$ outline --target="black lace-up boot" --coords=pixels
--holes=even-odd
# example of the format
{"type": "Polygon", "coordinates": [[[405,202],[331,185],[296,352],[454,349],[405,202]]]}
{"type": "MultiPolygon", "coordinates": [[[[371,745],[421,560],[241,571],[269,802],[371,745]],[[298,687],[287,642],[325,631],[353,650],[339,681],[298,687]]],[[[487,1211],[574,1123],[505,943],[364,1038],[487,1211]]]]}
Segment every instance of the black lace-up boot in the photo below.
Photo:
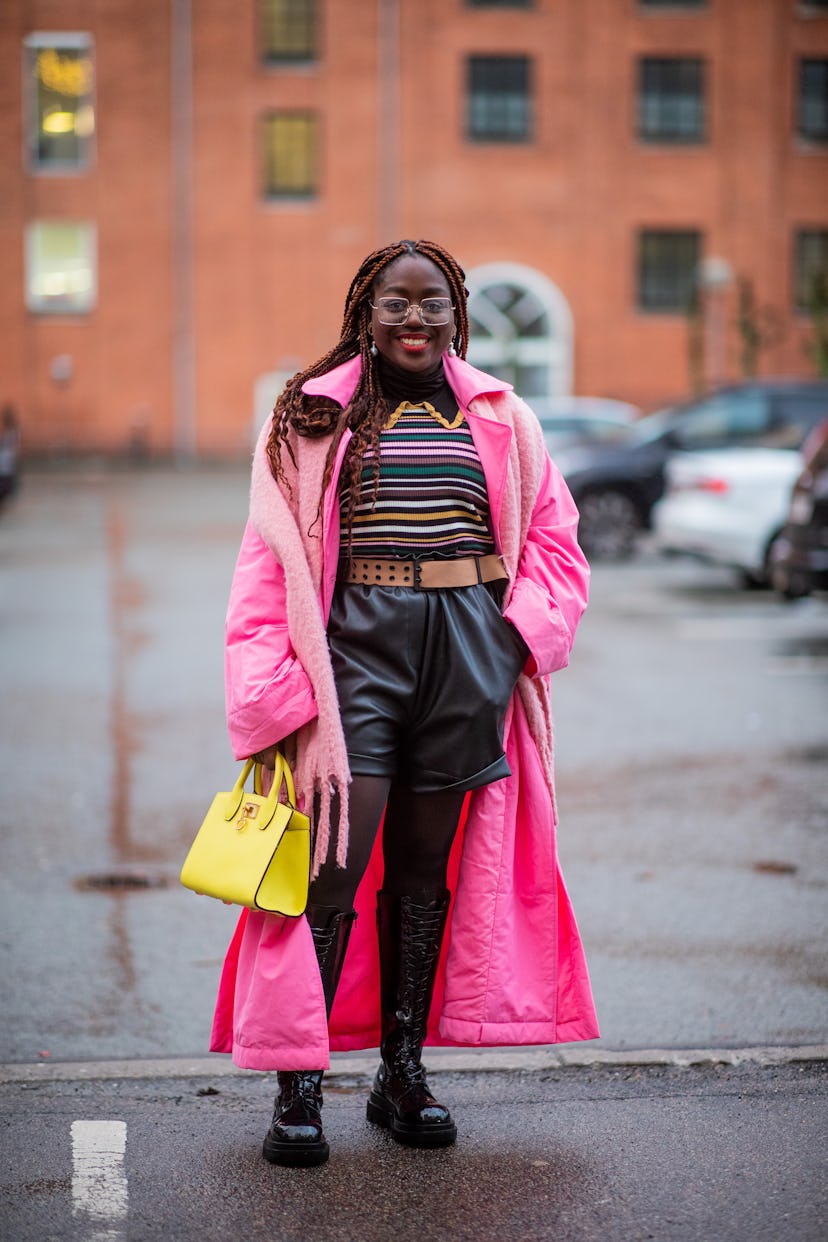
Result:
{"type": "Polygon", "coordinates": [[[367,1105],[367,1120],[391,1129],[392,1137],[403,1144],[422,1147],[446,1146],[456,1140],[456,1128],[447,1109],[436,1101],[429,1091],[421,1056],[439,955],[448,912],[449,894],[446,889],[415,897],[399,897],[380,891],[377,911],[380,953],[382,1031],[381,1061],[367,1105]]]}
{"type": "MultiPolygon", "coordinates": [[[[273,1119],[263,1145],[263,1155],[269,1162],[286,1166],[311,1166],[324,1163],[329,1157],[329,1146],[323,1133],[321,1119],[323,1070],[307,1071],[278,1071],[277,1078],[279,1088],[273,1119]]],[[[307,912],[319,965],[326,1005],[326,1013],[329,1018],[352,926],[357,914],[353,911],[344,913],[330,907],[309,906],[307,912]]]]}

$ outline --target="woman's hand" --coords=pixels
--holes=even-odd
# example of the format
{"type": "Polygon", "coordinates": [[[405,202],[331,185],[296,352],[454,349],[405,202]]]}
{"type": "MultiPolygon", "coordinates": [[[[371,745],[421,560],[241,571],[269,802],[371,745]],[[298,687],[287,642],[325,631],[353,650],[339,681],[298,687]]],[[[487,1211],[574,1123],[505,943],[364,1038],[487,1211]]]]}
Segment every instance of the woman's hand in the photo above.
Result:
{"type": "Polygon", "coordinates": [[[275,762],[278,751],[278,747],[274,744],[250,756],[254,762],[260,764],[266,768],[271,770],[275,770],[275,762]]]}

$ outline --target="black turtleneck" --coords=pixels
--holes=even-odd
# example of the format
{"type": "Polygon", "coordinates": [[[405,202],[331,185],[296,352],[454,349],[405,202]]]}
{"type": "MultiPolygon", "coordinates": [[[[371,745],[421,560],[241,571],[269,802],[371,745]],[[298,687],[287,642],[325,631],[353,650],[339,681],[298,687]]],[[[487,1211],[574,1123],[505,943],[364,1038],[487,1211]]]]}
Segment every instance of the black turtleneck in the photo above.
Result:
{"type": "Polygon", "coordinates": [[[427,400],[445,417],[450,421],[456,416],[458,408],[457,400],[446,378],[441,360],[433,370],[426,372],[414,372],[398,367],[380,355],[377,359],[380,384],[392,412],[404,400],[416,404],[427,400]]]}

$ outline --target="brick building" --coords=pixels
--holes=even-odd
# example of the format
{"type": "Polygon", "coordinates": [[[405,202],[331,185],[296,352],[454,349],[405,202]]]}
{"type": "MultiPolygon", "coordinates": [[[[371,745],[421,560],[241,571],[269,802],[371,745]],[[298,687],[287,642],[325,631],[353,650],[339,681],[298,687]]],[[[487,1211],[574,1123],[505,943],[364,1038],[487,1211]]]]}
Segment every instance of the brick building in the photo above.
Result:
{"type": "Polygon", "coordinates": [[[2,116],[0,131],[1,399],[18,407],[28,449],[91,449],[216,454],[245,453],[283,378],[334,343],[347,283],[365,252],[399,236],[433,237],[455,252],[468,272],[474,333],[470,360],[512,378],[528,398],[569,391],[621,397],[649,407],[755,364],[760,373],[812,373],[807,291],[828,260],[828,4],[791,0],[224,0],[5,0],[0,18],[2,116]],[[744,362],[736,322],[739,291],[754,304],[746,319],[760,328],[761,346],[744,362]]]}

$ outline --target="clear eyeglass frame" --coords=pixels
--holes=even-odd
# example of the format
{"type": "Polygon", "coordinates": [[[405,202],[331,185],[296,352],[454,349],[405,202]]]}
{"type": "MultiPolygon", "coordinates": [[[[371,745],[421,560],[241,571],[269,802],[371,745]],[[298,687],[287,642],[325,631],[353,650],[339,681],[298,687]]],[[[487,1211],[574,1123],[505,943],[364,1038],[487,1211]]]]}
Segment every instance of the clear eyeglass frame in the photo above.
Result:
{"type": "Polygon", "coordinates": [[[443,326],[449,324],[455,307],[447,297],[423,298],[420,303],[410,303],[408,299],[395,297],[380,297],[376,304],[371,303],[372,309],[377,311],[378,321],[385,326],[400,326],[406,323],[412,309],[416,309],[422,324],[429,326],[443,326]]]}

